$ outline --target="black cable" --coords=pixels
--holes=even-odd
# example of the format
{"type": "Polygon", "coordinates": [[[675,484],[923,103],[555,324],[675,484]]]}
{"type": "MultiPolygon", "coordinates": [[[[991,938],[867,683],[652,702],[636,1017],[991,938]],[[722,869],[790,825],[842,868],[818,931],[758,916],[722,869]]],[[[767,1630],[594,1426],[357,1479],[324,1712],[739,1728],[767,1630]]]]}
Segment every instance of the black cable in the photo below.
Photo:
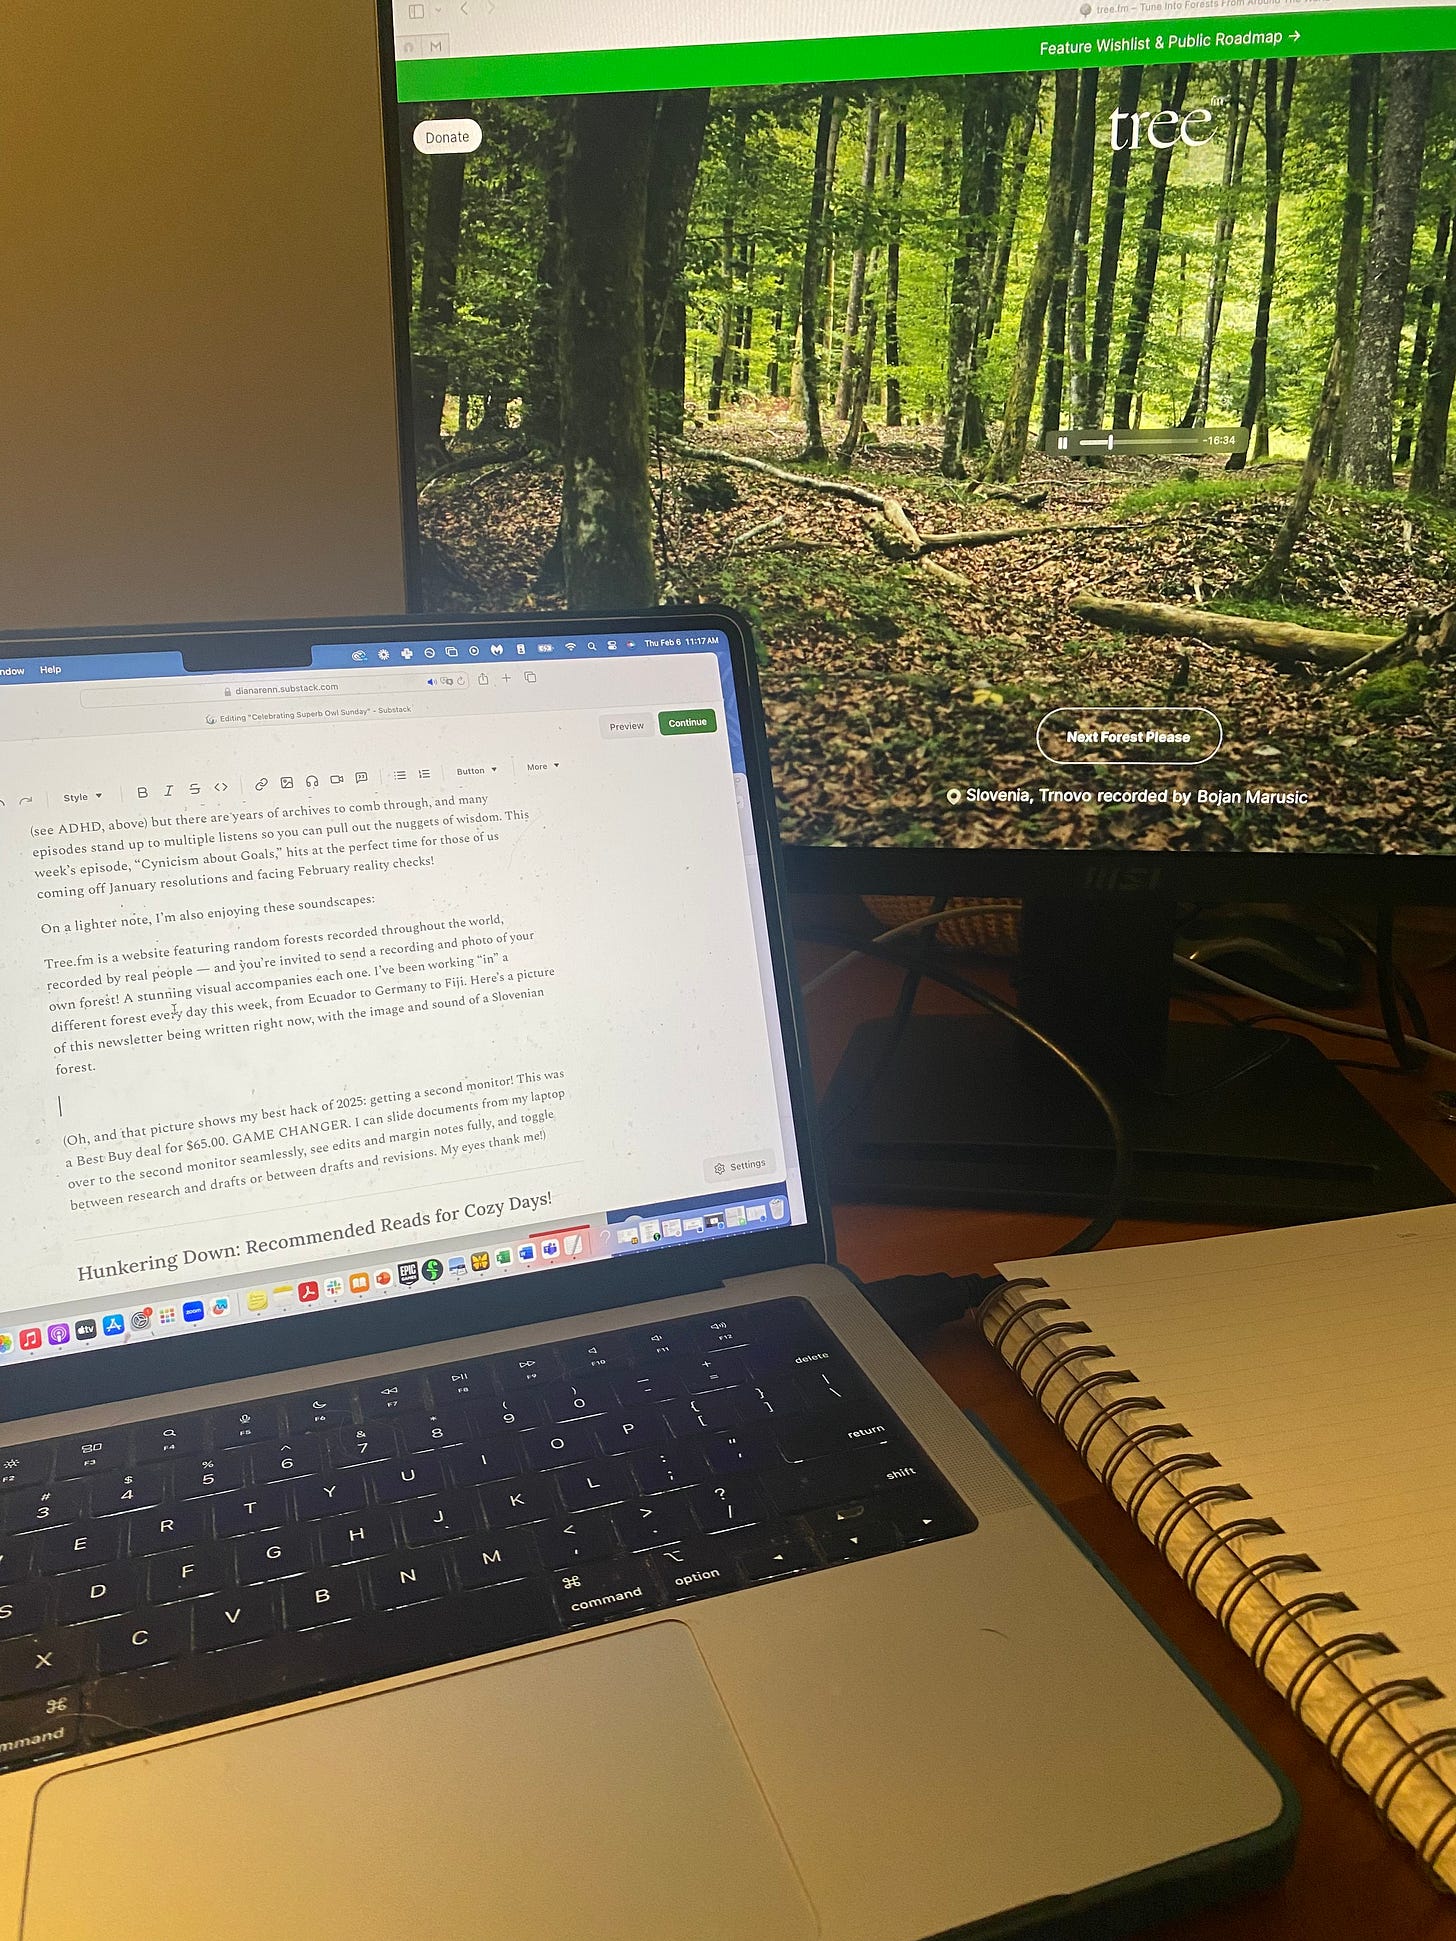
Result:
{"type": "MultiPolygon", "coordinates": [[[[1426,1055],[1417,1051],[1408,1042],[1400,1012],[1399,974],[1394,963],[1394,911],[1388,900],[1382,900],[1377,910],[1374,948],[1377,993],[1382,1020],[1392,1053],[1402,1071],[1412,1073],[1421,1070],[1427,1062],[1426,1055]]],[[[1429,1035],[1416,1018],[1417,1005],[1410,1012],[1420,1037],[1429,1035]]]]}
{"type": "MultiPolygon", "coordinates": [[[[926,965],[933,954],[935,942],[935,926],[929,924],[919,936],[906,942],[913,945],[916,962],[905,974],[882,1046],[870,1069],[858,1087],[839,1108],[832,1119],[821,1122],[821,1133],[826,1140],[839,1131],[845,1123],[862,1109],[888,1070],[901,1044],[916,1002],[926,965]]],[[[948,892],[936,897],[930,915],[941,914],[949,901],[948,892]]]]}
{"type": "Polygon", "coordinates": [[[1062,1047],[1003,1000],[971,980],[942,967],[929,967],[886,944],[866,941],[821,926],[801,926],[795,934],[804,940],[826,943],[907,969],[918,968],[922,977],[934,981],[1021,1030],[1057,1059],[1091,1094],[1107,1122],[1112,1142],[1112,1171],[1101,1205],[1087,1225],[1054,1252],[1061,1255],[1092,1250],[1122,1215],[1131,1166],[1131,1147],[1120,1111],[1098,1080],[1062,1047]]]}

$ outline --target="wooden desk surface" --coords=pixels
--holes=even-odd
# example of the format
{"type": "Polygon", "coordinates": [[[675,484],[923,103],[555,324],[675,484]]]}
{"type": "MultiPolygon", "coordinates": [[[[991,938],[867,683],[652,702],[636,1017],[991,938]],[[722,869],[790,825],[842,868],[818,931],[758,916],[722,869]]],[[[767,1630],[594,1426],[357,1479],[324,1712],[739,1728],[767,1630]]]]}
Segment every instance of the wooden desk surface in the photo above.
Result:
{"type": "MultiPolygon", "coordinates": [[[[923,1359],[957,1403],[975,1412],[1287,1775],[1303,1801],[1303,1825],[1293,1869],[1281,1887],[1226,1910],[1156,1929],[1160,1941],[1334,1941],[1456,1941],[1456,1901],[1432,1887],[1408,1848],[1385,1832],[1363,1796],[1344,1781],[1286,1707],[1091,1476],[971,1323],[942,1329],[923,1359]]],[[[1049,1253],[1077,1227],[1068,1216],[892,1206],[842,1206],[835,1209],[840,1258],[865,1280],[906,1273],[987,1271],[998,1260],[1049,1253]]],[[[1415,1077],[1351,1074],[1365,1095],[1441,1178],[1456,1186],[1456,1128],[1437,1118],[1430,1094],[1456,1083],[1456,1068],[1415,1077]]],[[[821,1091],[857,1022],[890,1011],[899,986],[899,972],[861,961],[807,1003],[811,1053],[821,1091]]],[[[1436,1041],[1456,1046],[1456,974],[1442,970],[1416,980],[1436,1041]]],[[[1128,1221],[1115,1228],[1103,1246],[1136,1245],[1230,1230],[1128,1221]]],[[[964,1009],[954,995],[929,985],[921,990],[921,1009],[964,1009]]],[[[1355,1041],[1310,1033],[1332,1055],[1365,1056],[1355,1041]]],[[[806,945],[801,964],[809,976],[837,953],[806,945]]]]}

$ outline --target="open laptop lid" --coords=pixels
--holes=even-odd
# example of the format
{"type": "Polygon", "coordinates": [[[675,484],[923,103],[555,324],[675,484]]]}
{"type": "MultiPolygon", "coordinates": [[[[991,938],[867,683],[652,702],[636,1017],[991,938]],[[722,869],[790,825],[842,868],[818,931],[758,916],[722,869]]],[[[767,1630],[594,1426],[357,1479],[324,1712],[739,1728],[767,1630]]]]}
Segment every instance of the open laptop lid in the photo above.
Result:
{"type": "Polygon", "coordinates": [[[0,997],[8,1027],[6,1110],[0,1121],[0,1230],[8,1270],[0,1306],[0,1418],[382,1350],[709,1287],[728,1277],[825,1258],[828,1225],[811,1143],[750,634],[734,614],[700,609],[641,618],[510,623],[393,621],[0,638],[0,997]]]}

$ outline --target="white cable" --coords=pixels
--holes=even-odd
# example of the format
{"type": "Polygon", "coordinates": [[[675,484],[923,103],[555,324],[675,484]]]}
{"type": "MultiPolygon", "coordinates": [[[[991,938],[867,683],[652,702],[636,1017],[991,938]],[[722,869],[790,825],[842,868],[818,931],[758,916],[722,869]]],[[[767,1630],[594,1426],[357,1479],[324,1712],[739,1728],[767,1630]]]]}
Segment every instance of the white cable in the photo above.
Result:
{"type": "MultiPolygon", "coordinates": [[[[884,944],[902,936],[918,932],[968,914],[963,905],[923,915],[887,930],[872,939],[875,945],[884,944]]],[[[859,958],[863,952],[851,950],[824,969],[802,987],[803,996],[809,996],[859,958]]]]}
{"type": "MultiPolygon", "coordinates": [[[[1383,1028],[1330,1018],[1324,1014],[1274,998],[1267,993],[1175,953],[1174,961],[1181,967],[1206,981],[1234,994],[1255,999],[1270,1009],[1333,1033],[1385,1043],[1390,1042],[1383,1028]]],[[[1407,1034],[1406,1044],[1436,1058],[1456,1063],[1456,1051],[1407,1034]]]]}

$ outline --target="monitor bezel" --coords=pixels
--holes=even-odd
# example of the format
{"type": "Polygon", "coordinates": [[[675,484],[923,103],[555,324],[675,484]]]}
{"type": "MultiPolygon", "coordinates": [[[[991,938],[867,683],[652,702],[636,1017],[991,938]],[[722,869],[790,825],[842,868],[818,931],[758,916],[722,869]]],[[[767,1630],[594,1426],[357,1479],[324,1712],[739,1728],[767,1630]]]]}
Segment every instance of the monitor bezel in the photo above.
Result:
{"type": "MultiPolygon", "coordinates": [[[[712,1289],[732,1278],[825,1261],[831,1250],[828,1204],[810,1104],[808,1053],[785,920],[783,879],[751,627],[744,617],[726,608],[657,609],[648,615],[531,615],[533,633],[653,630],[683,626],[721,629],[729,642],[796,1145],[808,1217],[799,1225],[702,1241],[418,1293],[169,1340],[123,1343],[0,1370],[0,1421],[6,1422],[289,1371],[466,1337],[482,1337],[480,1352],[489,1352],[489,1335],[712,1289]],[[487,1316],[479,1310],[482,1297],[493,1301],[487,1316]]],[[[302,647],[424,640],[483,639],[520,634],[523,617],[430,619],[405,615],[345,621],[290,620],[246,625],[0,633],[0,652],[19,655],[30,649],[55,657],[179,649],[188,665],[201,669],[299,670],[302,647]]]]}

